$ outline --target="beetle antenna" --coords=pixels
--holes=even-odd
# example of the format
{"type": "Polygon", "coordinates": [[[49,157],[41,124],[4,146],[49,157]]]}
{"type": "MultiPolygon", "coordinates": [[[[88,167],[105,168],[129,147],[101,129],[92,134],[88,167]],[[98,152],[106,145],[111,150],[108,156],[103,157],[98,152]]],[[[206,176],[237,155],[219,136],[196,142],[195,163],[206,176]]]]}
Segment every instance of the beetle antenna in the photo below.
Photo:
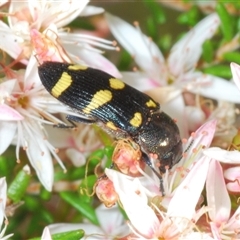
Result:
{"type": "Polygon", "coordinates": [[[188,152],[192,145],[194,141],[195,140],[191,140],[191,141],[187,147],[184,151],[182,155],[177,162],[178,162],[182,159],[183,155],[184,154],[188,152]]]}

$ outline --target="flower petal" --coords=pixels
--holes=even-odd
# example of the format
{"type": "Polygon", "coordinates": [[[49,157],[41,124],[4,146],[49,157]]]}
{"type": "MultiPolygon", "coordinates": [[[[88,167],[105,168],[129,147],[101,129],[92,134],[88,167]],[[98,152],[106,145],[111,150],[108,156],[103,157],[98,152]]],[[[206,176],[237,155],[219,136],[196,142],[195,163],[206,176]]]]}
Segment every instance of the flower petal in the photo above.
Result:
{"type": "Polygon", "coordinates": [[[210,147],[212,148],[208,148],[204,150],[203,151],[204,155],[217,160],[221,162],[235,164],[239,164],[240,162],[240,152],[236,150],[232,151],[228,151],[220,148],[218,147],[210,147]]]}
{"type": "Polygon", "coordinates": [[[71,161],[75,167],[80,167],[85,165],[86,163],[86,158],[83,153],[80,152],[73,148],[69,148],[66,150],[66,154],[67,156],[71,161]]]}
{"type": "Polygon", "coordinates": [[[52,189],[53,181],[53,177],[54,173],[53,168],[52,158],[49,152],[49,150],[44,143],[45,140],[41,139],[36,136],[35,139],[29,138],[27,139],[31,139],[28,143],[27,150],[26,150],[29,160],[31,164],[35,170],[39,179],[43,185],[46,189],[46,190],[51,191],[52,189]]]}
{"type": "Polygon", "coordinates": [[[229,168],[224,171],[224,176],[227,180],[231,181],[227,183],[227,188],[229,191],[236,192],[240,192],[240,182],[239,184],[240,176],[240,167],[236,166],[236,167],[229,168]]]}
{"type": "Polygon", "coordinates": [[[1,6],[7,3],[9,1],[7,0],[1,0],[0,5],[1,6]]]}
{"type": "Polygon", "coordinates": [[[24,117],[20,114],[19,113],[19,112],[5,104],[0,104],[0,120],[3,121],[19,121],[24,119],[24,117]]]}
{"type": "MultiPolygon", "coordinates": [[[[16,59],[20,54],[22,50],[22,49],[19,44],[19,42],[22,42],[23,40],[12,32],[8,25],[1,21],[0,22],[0,49],[1,49],[11,56],[14,59],[16,59]]],[[[24,62],[22,63],[27,64],[27,61],[25,60],[22,61],[24,62]]]]}
{"type": "Polygon", "coordinates": [[[1,96],[0,100],[2,101],[3,98],[4,100],[4,98],[9,96],[12,92],[16,84],[17,80],[18,79],[11,79],[6,81],[5,81],[0,84],[0,96],[1,96]]]}
{"type": "Polygon", "coordinates": [[[215,120],[211,120],[202,125],[196,132],[192,133],[192,134],[185,145],[184,150],[186,154],[186,156],[182,158],[180,162],[173,167],[173,170],[181,166],[181,167],[186,166],[184,167],[189,168],[194,161],[198,159],[199,155],[198,154],[202,155],[202,148],[204,147],[205,148],[209,147],[212,141],[215,132],[217,121],[215,120]],[[201,150],[201,151],[196,152],[196,150],[201,150]]]}
{"type": "Polygon", "coordinates": [[[5,177],[1,178],[0,179],[0,201],[1,199],[0,204],[0,226],[2,225],[4,217],[5,217],[5,210],[7,198],[7,185],[5,177]]]}
{"type": "Polygon", "coordinates": [[[82,16],[86,17],[98,14],[100,14],[104,13],[105,10],[103,8],[94,6],[86,6],[82,11],[80,14],[80,16],[82,16]]]}
{"type": "Polygon", "coordinates": [[[178,240],[194,240],[192,239],[197,240],[217,240],[215,239],[210,236],[208,235],[210,234],[199,232],[192,232],[190,233],[186,234],[188,235],[183,235],[183,236],[178,238],[178,240]]]}
{"type": "Polygon", "coordinates": [[[148,206],[148,201],[147,197],[144,193],[143,188],[138,179],[132,179],[127,176],[120,173],[114,170],[109,169],[105,169],[106,174],[113,183],[116,191],[119,196],[121,203],[123,206],[125,211],[128,216],[131,223],[135,228],[139,232],[144,236],[147,236],[148,238],[152,238],[154,233],[159,229],[160,223],[152,208],[148,206]]]}
{"type": "Polygon", "coordinates": [[[217,224],[225,223],[229,218],[231,209],[231,204],[227,189],[226,188],[225,182],[224,180],[222,168],[219,162],[213,159],[212,159],[209,166],[206,184],[207,200],[208,206],[210,207],[209,214],[211,220],[217,224]]]}
{"type": "Polygon", "coordinates": [[[231,181],[236,181],[234,180],[240,179],[240,166],[236,166],[236,167],[229,168],[224,171],[224,177],[227,179],[231,181]]]}
{"type": "Polygon", "coordinates": [[[202,191],[204,186],[207,175],[207,171],[209,166],[210,159],[206,157],[202,157],[201,159],[196,162],[196,163],[176,190],[174,195],[168,206],[167,215],[170,216],[174,217],[174,216],[186,218],[190,220],[192,219],[195,213],[195,209],[202,191]],[[179,203],[181,203],[181,207],[179,207],[179,203]]]}
{"type": "MultiPolygon", "coordinates": [[[[96,52],[89,50],[86,48],[82,48],[81,51],[78,52],[77,56],[82,60],[88,65],[94,68],[96,68],[106,72],[113,76],[117,78],[121,78],[122,76],[121,74],[113,63],[112,63],[106,58],[100,54],[96,52]]],[[[75,50],[75,55],[76,53],[76,48],[75,50]]]]}
{"type": "Polygon", "coordinates": [[[120,18],[119,18],[108,13],[105,13],[105,16],[111,30],[111,31],[115,37],[120,43],[132,56],[136,62],[140,67],[142,69],[147,73],[148,73],[151,78],[155,80],[161,78],[161,84],[165,84],[167,77],[167,70],[164,58],[162,54],[155,43],[141,32],[140,29],[135,28],[120,18]]]}
{"type": "Polygon", "coordinates": [[[183,74],[183,73],[195,68],[197,62],[202,52],[202,44],[208,39],[212,37],[215,33],[217,29],[220,24],[220,20],[217,14],[213,13],[208,16],[201,21],[192,29],[179,41],[172,47],[171,52],[168,59],[168,65],[171,73],[176,77],[183,74]]]}
{"type": "Polygon", "coordinates": [[[237,210],[235,212],[226,224],[225,227],[228,231],[231,230],[235,233],[237,232],[236,230],[240,228],[240,220],[238,216],[239,216],[240,212],[240,206],[238,206],[237,210]]]}
{"type": "MultiPolygon", "coordinates": [[[[83,0],[79,1],[77,0],[73,0],[69,2],[62,1],[60,2],[55,2],[57,5],[52,4],[52,9],[54,13],[57,17],[56,17],[54,22],[57,26],[59,28],[68,24],[73,21],[73,20],[79,16],[85,7],[89,2],[89,0],[83,0]],[[56,10],[57,9],[60,11],[56,12],[56,10]]],[[[50,16],[52,15],[50,14],[49,14],[50,16]]],[[[47,20],[46,18],[45,22],[47,20]]]]}
{"type": "Polygon", "coordinates": [[[176,172],[176,176],[172,175],[173,174],[169,175],[170,179],[174,176],[174,180],[172,188],[175,189],[179,186],[179,184],[183,181],[185,176],[188,176],[187,172],[193,168],[195,165],[201,158],[203,154],[203,148],[208,147],[209,147],[212,141],[215,131],[217,122],[216,120],[212,120],[207,122],[199,128],[196,132],[192,133],[188,140],[183,146],[184,155],[180,161],[176,164],[175,164],[171,170],[171,172],[176,172]],[[178,171],[179,168],[184,170],[186,172],[178,171]]]}
{"type": "Polygon", "coordinates": [[[156,87],[156,83],[152,82],[147,75],[147,74],[141,72],[135,71],[137,72],[121,72],[122,76],[122,79],[120,79],[129,85],[139,90],[140,91],[146,91],[152,89],[156,87]]]}
{"type": "Polygon", "coordinates": [[[233,81],[234,81],[240,92],[240,65],[239,65],[235,63],[231,63],[230,65],[233,77],[233,81]]]}
{"type": "Polygon", "coordinates": [[[239,193],[240,191],[240,185],[238,181],[234,181],[236,182],[230,182],[226,184],[228,190],[232,192],[239,193]]]}
{"type": "Polygon", "coordinates": [[[37,60],[35,55],[32,55],[29,60],[26,70],[25,74],[24,81],[25,90],[29,90],[33,88],[33,87],[35,88],[42,84],[39,77],[38,72],[38,65],[37,60]]]}
{"type": "Polygon", "coordinates": [[[227,101],[235,103],[240,103],[240,92],[233,82],[230,82],[224,79],[215,76],[199,73],[201,72],[190,73],[189,75],[194,82],[190,82],[186,84],[184,88],[193,93],[203,95],[201,96],[207,97],[213,99],[227,101]],[[222,92],[224,88],[224,94],[222,94],[223,92],[222,92]]]}
{"type": "Polygon", "coordinates": [[[107,236],[118,236],[118,237],[122,236],[126,236],[129,232],[129,228],[125,222],[123,216],[116,205],[110,208],[105,207],[102,203],[100,206],[96,208],[96,214],[100,223],[101,227],[104,231],[107,236]]]}
{"type": "MultiPolygon", "coordinates": [[[[181,94],[180,94],[170,100],[161,104],[161,109],[174,119],[179,128],[181,138],[182,137],[183,137],[187,138],[189,135],[189,131],[184,115],[184,109],[185,105],[183,97],[181,94]]],[[[178,94],[178,90],[177,89],[175,93],[178,94]]]]}
{"type": "Polygon", "coordinates": [[[34,21],[30,23],[33,28],[39,29],[41,28],[45,30],[49,24],[55,23],[58,28],[62,27],[68,24],[72,21],[78,16],[79,16],[82,11],[86,5],[90,0],[84,0],[80,1],[76,0],[68,1],[35,1],[23,1],[22,2],[16,1],[11,1],[9,8],[9,18],[8,16],[9,25],[13,28],[19,21],[26,22],[29,20],[25,18],[20,19],[15,17],[16,13],[20,13],[23,17],[25,13],[26,17],[30,12],[32,20],[34,21]],[[28,9],[29,13],[27,15],[26,13],[28,9]]]}
{"type": "Polygon", "coordinates": [[[187,124],[189,132],[191,132],[196,131],[203,123],[204,125],[204,121],[206,118],[204,112],[199,108],[195,106],[186,106],[184,110],[185,110],[185,114],[186,118],[185,119],[187,120],[187,124]]]}
{"type": "Polygon", "coordinates": [[[52,240],[52,239],[49,228],[47,227],[45,227],[42,234],[41,239],[42,240],[52,240]]]}
{"type": "Polygon", "coordinates": [[[16,132],[17,127],[17,123],[12,121],[8,122],[0,121],[0,155],[7,149],[13,140],[14,137],[16,132]]]}

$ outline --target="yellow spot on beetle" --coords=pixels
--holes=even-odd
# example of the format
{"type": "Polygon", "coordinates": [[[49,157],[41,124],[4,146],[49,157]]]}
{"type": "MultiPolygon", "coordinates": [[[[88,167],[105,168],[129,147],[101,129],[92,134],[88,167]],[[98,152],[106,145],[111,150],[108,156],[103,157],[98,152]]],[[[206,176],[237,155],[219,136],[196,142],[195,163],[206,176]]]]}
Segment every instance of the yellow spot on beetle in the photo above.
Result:
{"type": "Polygon", "coordinates": [[[114,124],[114,123],[110,121],[106,123],[106,126],[113,130],[117,130],[117,128],[114,124]]]}
{"type": "Polygon", "coordinates": [[[134,117],[130,120],[130,124],[135,127],[139,127],[141,125],[142,121],[142,116],[140,112],[136,112],[134,115],[134,117]]]}
{"type": "Polygon", "coordinates": [[[101,106],[108,102],[112,99],[112,95],[111,91],[107,90],[101,90],[97,92],[96,92],[93,97],[91,101],[83,110],[83,112],[89,114],[92,110],[96,109],[101,106]]]}
{"type": "Polygon", "coordinates": [[[155,102],[150,99],[148,102],[146,102],[147,107],[156,107],[157,106],[155,102]]]}
{"type": "Polygon", "coordinates": [[[70,86],[72,82],[72,78],[71,77],[67,72],[63,72],[61,77],[52,89],[51,92],[52,95],[57,98],[61,95],[63,91],[64,91],[70,86]]]}
{"type": "Polygon", "coordinates": [[[77,65],[71,65],[67,68],[70,70],[86,70],[88,67],[87,66],[77,65]]]}
{"type": "Polygon", "coordinates": [[[119,89],[123,89],[125,87],[125,83],[118,79],[114,78],[110,78],[109,80],[110,84],[110,87],[117,90],[119,89]]]}

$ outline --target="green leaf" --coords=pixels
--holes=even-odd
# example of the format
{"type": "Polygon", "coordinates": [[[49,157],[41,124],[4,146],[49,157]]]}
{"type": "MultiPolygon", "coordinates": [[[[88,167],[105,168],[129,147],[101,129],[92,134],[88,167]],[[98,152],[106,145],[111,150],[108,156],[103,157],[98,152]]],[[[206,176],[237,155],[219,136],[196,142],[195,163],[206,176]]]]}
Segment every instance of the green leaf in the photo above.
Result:
{"type": "Polygon", "coordinates": [[[238,33],[240,30],[240,18],[237,18],[236,23],[236,28],[238,29],[236,29],[238,33]]]}
{"type": "Polygon", "coordinates": [[[240,64],[240,53],[236,52],[229,52],[224,54],[222,55],[224,56],[222,56],[224,60],[227,60],[229,62],[234,62],[240,64]]]}
{"type": "Polygon", "coordinates": [[[213,75],[224,78],[229,79],[232,77],[232,74],[229,66],[223,65],[218,65],[214,66],[208,67],[204,69],[203,70],[204,73],[213,75]]]}
{"type": "MultiPolygon", "coordinates": [[[[29,236],[33,236],[37,234],[35,233],[41,234],[40,227],[42,228],[43,224],[45,226],[50,224],[54,221],[52,216],[46,211],[50,211],[45,209],[42,206],[35,210],[35,211],[33,214],[29,215],[29,220],[30,224],[27,224],[24,230],[25,230],[25,234],[29,236]]],[[[22,223],[20,219],[19,219],[20,221],[18,222],[22,223]]],[[[24,218],[24,214],[22,217],[24,218]]]]}
{"type": "Polygon", "coordinates": [[[109,166],[112,162],[112,158],[113,152],[115,148],[114,146],[106,146],[104,149],[105,154],[107,158],[107,162],[106,166],[109,166]]]}
{"type": "Polygon", "coordinates": [[[47,201],[48,200],[51,198],[52,193],[48,191],[44,188],[42,186],[41,190],[40,195],[42,199],[47,201]]]}
{"type": "Polygon", "coordinates": [[[40,209],[41,207],[39,200],[40,199],[36,196],[25,195],[24,200],[24,208],[25,206],[27,210],[28,208],[28,210],[33,212],[40,209]]]}
{"type": "MultiPolygon", "coordinates": [[[[131,63],[133,62],[133,58],[132,57],[125,49],[121,49],[119,59],[120,57],[118,64],[118,69],[121,71],[125,71],[125,70],[130,68],[131,63]]],[[[106,143],[105,144],[106,146],[106,143]]]]}
{"type": "MultiPolygon", "coordinates": [[[[10,185],[8,189],[8,193],[7,194],[10,199],[15,203],[20,201],[23,197],[29,184],[30,180],[31,177],[28,169],[24,169],[26,170],[21,170],[16,176],[10,185]]],[[[24,167],[27,168],[28,168],[28,166],[24,167]]]]}
{"type": "Polygon", "coordinates": [[[83,201],[82,200],[78,195],[72,192],[61,192],[60,195],[61,198],[68,203],[77,210],[82,213],[82,215],[86,217],[88,219],[94,224],[96,225],[100,225],[99,224],[94,208],[89,204],[83,201]]]}
{"type": "Polygon", "coordinates": [[[72,172],[69,172],[69,180],[77,180],[82,179],[85,175],[85,166],[77,168],[75,168],[70,171],[72,172]]]}
{"type": "Polygon", "coordinates": [[[69,166],[67,173],[63,172],[62,169],[59,171],[55,173],[54,179],[55,181],[66,180],[71,181],[78,180],[84,177],[85,175],[85,166],[81,166],[83,167],[72,167],[70,168],[69,166]]]}
{"type": "Polygon", "coordinates": [[[90,204],[92,200],[92,194],[94,190],[94,187],[97,181],[97,177],[94,175],[90,175],[88,176],[83,178],[80,185],[79,184],[79,189],[80,197],[83,203],[84,202],[90,204]]]}
{"type": "Polygon", "coordinates": [[[190,26],[195,26],[197,24],[201,17],[201,13],[197,6],[193,6],[190,10],[181,14],[177,19],[178,23],[182,24],[186,24],[190,26]]]}
{"type": "Polygon", "coordinates": [[[94,175],[90,175],[85,178],[83,180],[80,185],[80,187],[84,188],[93,189],[94,186],[97,180],[97,177],[94,175]]]}
{"type": "Polygon", "coordinates": [[[169,51],[172,46],[172,35],[168,34],[163,35],[160,39],[159,37],[159,39],[157,43],[158,43],[158,45],[162,51],[166,52],[169,51]]]}
{"type": "Polygon", "coordinates": [[[111,145],[111,144],[113,141],[111,137],[109,136],[111,135],[109,135],[98,126],[94,124],[93,127],[96,132],[100,138],[100,139],[104,145],[111,145]]]}
{"type": "Polygon", "coordinates": [[[70,231],[62,233],[57,234],[53,234],[52,237],[53,240],[77,240],[81,239],[84,235],[85,234],[84,230],[80,229],[78,230],[70,231]]]}
{"type": "Polygon", "coordinates": [[[89,155],[88,158],[90,162],[90,165],[91,163],[94,167],[95,166],[103,159],[105,154],[104,149],[98,149],[96,150],[89,155]]]}
{"type": "Polygon", "coordinates": [[[143,0],[145,1],[143,1],[144,3],[148,8],[152,17],[156,23],[157,24],[162,24],[166,22],[166,18],[165,13],[162,8],[160,4],[154,1],[143,0]]]}
{"type": "MultiPolygon", "coordinates": [[[[16,159],[15,150],[12,145],[4,152],[4,154],[0,156],[0,177],[5,177],[7,178],[7,182],[11,181],[15,175],[13,172],[17,167],[16,166],[16,159]]],[[[1,79],[0,81],[1,83],[1,79]]]]}
{"type": "Polygon", "coordinates": [[[214,50],[213,45],[211,41],[212,40],[206,40],[202,46],[203,51],[202,53],[202,57],[207,63],[211,63],[213,61],[214,55],[214,50]]]}
{"type": "Polygon", "coordinates": [[[83,29],[91,31],[95,30],[95,28],[90,22],[88,17],[80,17],[82,18],[77,18],[73,20],[69,25],[68,23],[68,27],[72,28],[83,29]]]}
{"type": "Polygon", "coordinates": [[[234,30],[235,22],[234,22],[232,17],[231,16],[227,11],[224,5],[225,4],[223,4],[219,2],[216,7],[216,10],[220,18],[221,22],[221,27],[223,34],[225,40],[230,42],[234,35],[234,30]]]}
{"type": "MultiPolygon", "coordinates": [[[[85,234],[84,230],[80,229],[78,230],[68,231],[66,232],[54,234],[51,235],[52,239],[53,240],[78,240],[82,238],[83,238],[84,234],[85,234]]],[[[32,238],[29,240],[41,240],[41,237],[36,237],[38,238],[32,238]]]]}
{"type": "Polygon", "coordinates": [[[156,32],[157,27],[155,23],[155,21],[152,16],[149,16],[146,21],[147,34],[150,36],[151,36],[151,38],[155,40],[156,38],[157,40],[158,32],[157,30],[156,32]]]}

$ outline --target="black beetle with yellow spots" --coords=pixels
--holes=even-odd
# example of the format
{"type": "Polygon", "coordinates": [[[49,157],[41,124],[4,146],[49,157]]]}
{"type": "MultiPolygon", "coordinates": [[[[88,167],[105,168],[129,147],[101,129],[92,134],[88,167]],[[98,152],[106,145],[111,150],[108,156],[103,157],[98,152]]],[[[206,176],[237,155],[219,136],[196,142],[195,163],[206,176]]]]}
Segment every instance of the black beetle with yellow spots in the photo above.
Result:
{"type": "Polygon", "coordinates": [[[117,139],[130,137],[134,141],[140,146],[143,154],[143,159],[161,179],[161,190],[163,194],[163,189],[161,175],[158,174],[152,165],[148,154],[154,154],[158,158],[160,165],[159,169],[161,174],[165,172],[166,167],[170,168],[180,160],[182,155],[182,143],[180,137],[178,128],[174,121],[166,114],[160,110],[160,105],[147,95],[141,92],[108,74],[100,70],[95,69],[78,65],[56,62],[44,62],[39,68],[39,76],[44,86],[50,94],[63,103],[67,105],[74,111],[82,115],[82,117],[78,117],[70,115],[66,117],[71,123],[75,122],[96,123],[108,132],[114,135],[117,139]]]}

